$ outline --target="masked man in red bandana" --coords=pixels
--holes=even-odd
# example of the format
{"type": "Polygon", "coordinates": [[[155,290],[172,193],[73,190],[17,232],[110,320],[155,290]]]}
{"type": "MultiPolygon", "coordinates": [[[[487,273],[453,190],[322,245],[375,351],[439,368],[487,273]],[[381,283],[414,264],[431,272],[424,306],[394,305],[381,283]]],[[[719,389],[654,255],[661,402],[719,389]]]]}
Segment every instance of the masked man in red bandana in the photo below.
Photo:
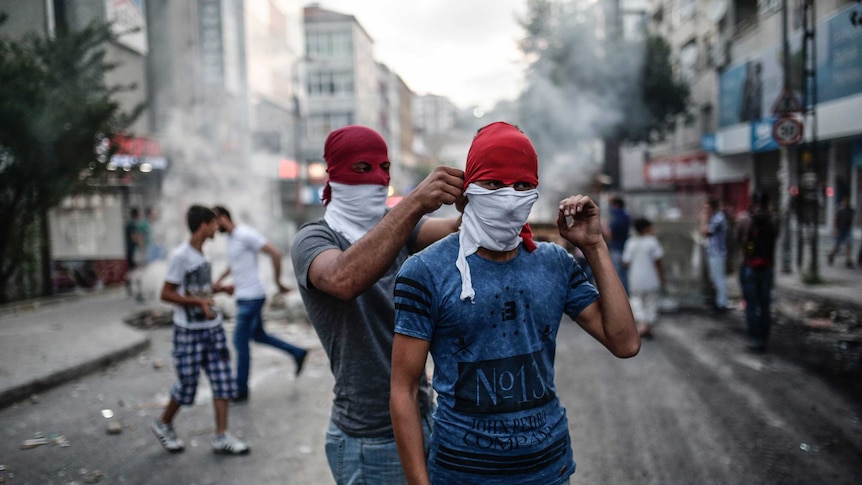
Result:
{"type": "Polygon", "coordinates": [[[552,243],[534,243],[526,220],[537,197],[538,161],[532,142],[516,127],[499,121],[478,131],[467,156],[464,185],[467,201],[459,234],[447,237],[406,261],[397,275],[395,290],[396,326],[393,347],[390,407],[397,445],[409,484],[566,484],[575,469],[565,410],[558,399],[553,378],[556,335],[564,312],[618,358],[636,356],[641,345],[626,294],[613,266],[602,232],[598,206],[588,197],[579,194],[560,201],[557,223],[560,235],[582,250],[595,275],[596,289],[566,250],[552,243]],[[422,432],[421,393],[416,381],[423,374],[429,350],[434,360],[433,386],[438,395],[430,445],[422,432]]]}
{"type": "MultiPolygon", "coordinates": [[[[386,208],[390,164],[385,141],[376,131],[361,126],[348,126],[332,132],[325,141],[324,158],[327,163],[328,181],[323,194],[326,210],[323,220],[307,224],[301,228],[292,246],[291,256],[299,290],[309,317],[328,356],[335,382],[330,424],[326,437],[326,454],[336,484],[374,483],[387,484],[405,483],[394,440],[388,402],[394,320],[394,286],[397,271],[410,254],[457,230],[458,219],[439,219],[422,217],[447,204],[452,204],[462,198],[463,171],[440,166],[391,210],[386,208]]],[[[416,376],[416,386],[423,395],[417,401],[428,434],[432,407],[430,388],[424,375],[416,376]]]]}

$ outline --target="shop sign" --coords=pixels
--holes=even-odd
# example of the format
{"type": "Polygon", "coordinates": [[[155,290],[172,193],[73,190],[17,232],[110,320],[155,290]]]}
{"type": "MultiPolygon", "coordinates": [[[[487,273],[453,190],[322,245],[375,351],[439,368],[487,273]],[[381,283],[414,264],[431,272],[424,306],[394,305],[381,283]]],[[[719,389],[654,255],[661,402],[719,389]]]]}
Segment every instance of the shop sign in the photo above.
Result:
{"type": "Polygon", "coordinates": [[[159,142],[155,139],[143,137],[132,137],[121,135],[116,135],[111,138],[110,145],[114,152],[111,156],[110,163],[115,167],[133,167],[146,165],[152,169],[163,170],[167,168],[167,163],[166,159],[162,153],[159,142]]]}
{"type": "Polygon", "coordinates": [[[644,166],[644,181],[649,184],[662,184],[705,183],[707,176],[707,160],[708,156],[706,152],[697,152],[688,154],[674,156],[658,157],[648,160],[644,166]]]}
{"type": "Polygon", "coordinates": [[[776,118],[771,117],[764,119],[755,121],[751,123],[751,151],[756,153],[770,151],[777,151],[780,147],[773,135],[773,130],[776,118]]]}

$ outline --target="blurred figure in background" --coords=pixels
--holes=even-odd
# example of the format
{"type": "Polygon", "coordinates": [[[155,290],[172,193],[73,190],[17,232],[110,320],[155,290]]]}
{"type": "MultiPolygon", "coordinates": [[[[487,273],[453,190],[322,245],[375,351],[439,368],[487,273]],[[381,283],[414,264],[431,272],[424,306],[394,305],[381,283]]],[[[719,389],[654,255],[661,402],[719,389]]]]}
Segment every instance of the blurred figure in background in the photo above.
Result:
{"type": "Polygon", "coordinates": [[[713,309],[718,312],[723,312],[727,311],[726,263],[727,249],[727,231],[728,225],[726,215],[722,212],[719,199],[711,199],[705,204],[701,213],[700,230],[701,234],[707,238],[707,246],[706,250],[708,263],[708,272],[710,280],[715,291],[715,299],[713,305],[713,309]]]}
{"type": "Polygon", "coordinates": [[[234,223],[229,212],[224,206],[213,207],[220,232],[226,233],[228,238],[226,249],[229,266],[216,281],[216,285],[220,285],[231,274],[234,285],[234,296],[237,305],[236,324],[233,338],[235,350],[237,354],[237,394],[233,399],[234,403],[248,400],[249,392],[248,382],[251,361],[249,344],[251,340],[277,348],[291,355],[295,361],[296,366],[295,375],[299,376],[307,355],[307,351],[266,333],[264,328],[263,311],[266,294],[259,277],[257,254],[263,252],[269,256],[272,263],[274,280],[279,293],[285,293],[291,290],[281,283],[281,265],[282,253],[270,243],[256,230],[248,225],[234,223]]]}
{"type": "Polygon", "coordinates": [[[125,282],[128,296],[135,296],[135,291],[133,287],[133,278],[136,276],[134,272],[136,268],[135,256],[137,245],[137,234],[140,217],[140,213],[138,208],[134,207],[130,209],[130,218],[126,223],[124,227],[125,257],[127,265],[125,282]]]}
{"type": "Polygon", "coordinates": [[[610,202],[610,218],[608,230],[609,234],[608,240],[608,244],[612,261],[615,269],[619,278],[627,292],[629,291],[627,270],[625,266],[622,262],[622,255],[625,244],[629,236],[631,227],[631,218],[625,207],[625,203],[623,199],[619,197],[613,197],[610,202]]]}
{"type": "Polygon", "coordinates": [[[651,221],[644,218],[639,218],[634,220],[635,235],[627,240],[623,251],[622,260],[628,271],[629,281],[629,296],[633,313],[640,336],[648,338],[652,336],[652,329],[657,319],[661,291],[665,286],[665,279],[662,261],[664,249],[655,235],[651,221]]]}
{"type": "Polygon", "coordinates": [[[218,229],[215,212],[206,207],[194,205],[187,210],[186,217],[190,238],[171,252],[161,293],[162,301],[173,304],[173,348],[172,352],[177,379],[171,388],[170,398],[161,416],[152,423],[151,428],[163,447],[171,453],[183,452],[184,444],[174,431],[173,422],[181,407],[194,405],[201,369],[205,372],[210,383],[215,415],[215,435],[211,443],[213,452],[219,454],[243,455],[249,452],[248,445],[228,432],[229,400],[235,396],[236,385],[231,372],[231,359],[224,329],[222,312],[214,305],[213,294],[219,292],[233,293],[233,287],[212,284],[210,263],[203,254],[203,246],[207,240],[212,239],[218,229]]]}
{"type": "Polygon", "coordinates": [[[769,206],[769,198],[767,193],[757,189],[752,196],[752,203],[747,213],[740,217],[736,230],[736,239],[741,250],[742,261],[739,272],[740,284],[746,304],[745,312],[748,338],[748,349],[757,352],[765,352],[771,325],[771,295],[774,279],[774,256],[775,244],[779,231],[777,218],[769,206]]]}
{"type": "Polygon", "coordinates": [[[833,222],[833,232],[835,240],[834,245],[828,256],[828,263],[830,266],[834,263],[835,257],[843,247],[845,251],[845,264],[849,269],[854,267],[852,256],[853,242],[852,229],[855,210],[849,204],[849,197],[843,196],[840,202],[839,209],[836,211],[833,222]]]}

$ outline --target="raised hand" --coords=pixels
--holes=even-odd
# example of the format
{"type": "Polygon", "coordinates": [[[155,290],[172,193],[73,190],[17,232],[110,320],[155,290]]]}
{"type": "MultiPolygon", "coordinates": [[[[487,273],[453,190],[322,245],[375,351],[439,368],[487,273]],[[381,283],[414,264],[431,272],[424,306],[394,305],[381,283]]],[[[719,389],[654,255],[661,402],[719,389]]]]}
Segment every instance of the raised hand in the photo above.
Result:
{"type": "Polygon", "coordinates": [[[601,224],[599,207],[586,195],[574,195],[560,201],[557,223],[560,235],[573,244],[583,250],[599,244],[605,244],[601,224]]]}
{"type": "Polygon", "coordinates": [[[463,196],[464,171],[451,167],[439,166],[430,174],[406,197],[415,201],[421,205],[424,213],[430,213],[435,211],[440,208],[443,204],[453,204],[463,196]]]}

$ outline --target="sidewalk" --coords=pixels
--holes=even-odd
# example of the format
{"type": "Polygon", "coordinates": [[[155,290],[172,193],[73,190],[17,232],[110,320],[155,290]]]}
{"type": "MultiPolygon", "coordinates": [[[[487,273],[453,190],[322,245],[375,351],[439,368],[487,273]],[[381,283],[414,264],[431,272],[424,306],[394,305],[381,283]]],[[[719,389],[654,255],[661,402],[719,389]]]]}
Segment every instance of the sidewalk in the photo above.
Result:
{"type": "MultiPolygon", "coordinates": [[[[125,295],[124,289],[118,288],[90,294],[42,299],[0,307],[0,407],[4,407],[49,388],[69,381],[100,368],[114,361],[136,354],[150,344],[147,334],[124,323],[124,318],[144,308],[125,295]]],[[[819,274],[825,283],[818,285],[804,285],[796,272],[789,274],[782,273],[780,266],[776,270],[776,283],[773,296],[829,304],[838,308],[862,312],[862,270],[845,268],[843,259],[839,258],[833,266],[827,265],[825,255],[832,246],[825,242],[821,245],[822,261],[819,274]]],[[[728,275],[728,286],[731,297],[739,298],[739,287],[737,274],[728,275]]]]}
{"type": "Polygon", "coordinates": [[[142,308],[127,296],[123,287],[94,293],[40,299],[0,306],[0,407],[5,407],[34,394],[94,371],[114,361],[133,355],[149,345],[149,339],[145,332],[133,328],[123,322],[123,318],[142,308]]]}

